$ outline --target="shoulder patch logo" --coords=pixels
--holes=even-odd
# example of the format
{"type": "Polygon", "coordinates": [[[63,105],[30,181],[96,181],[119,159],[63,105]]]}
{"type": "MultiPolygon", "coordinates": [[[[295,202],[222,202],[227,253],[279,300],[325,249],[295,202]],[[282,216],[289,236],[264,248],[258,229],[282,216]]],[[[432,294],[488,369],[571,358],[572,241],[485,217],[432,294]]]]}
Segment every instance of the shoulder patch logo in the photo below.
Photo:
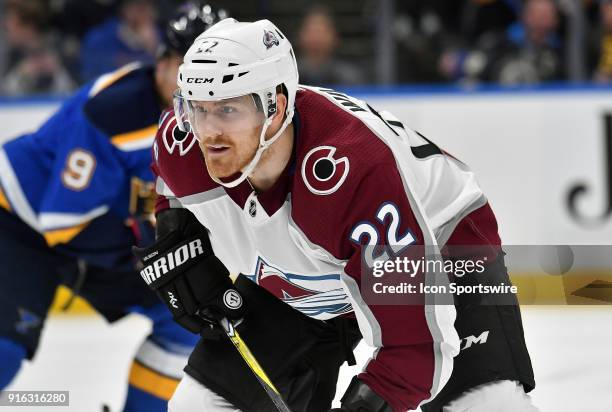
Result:
{"type": "Polygon", "coordinates": [[[278,39],[274,33],[272,31],[264,30],[263,42],[266,47],[266,49],[270,49],[274,45],[278,46],[280,43],[278,39]]]}
{"type": "Polygon", "coordinates": [[[338,159],[333,158],[337,148],[330,146],[320,146],[310,150],[306,155],[303,161],[301,171],[304,182],[308,189],[313,193],[317,195],[328,195],[337,191],[347,178],[349,171],[349,161],[347,157],[343,157],[338,159]]]}
{"type": "Polygon", "coordinates": [[[162,136],[165,147],[170,154],[174,153],[175,148],[178,148],[180,156],[184,156],[193,146],[196,142],[195,136],[191,133],[181,131],[177,124],[176,118],[172,117],[165,125],[162,131],[162,136]]]}

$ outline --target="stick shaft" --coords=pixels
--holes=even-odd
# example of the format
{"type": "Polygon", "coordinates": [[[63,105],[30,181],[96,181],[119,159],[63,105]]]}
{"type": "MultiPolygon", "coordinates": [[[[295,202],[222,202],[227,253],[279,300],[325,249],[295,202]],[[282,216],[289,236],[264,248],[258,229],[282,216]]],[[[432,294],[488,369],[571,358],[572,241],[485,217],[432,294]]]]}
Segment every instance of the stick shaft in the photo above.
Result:
{"type": "Polygon", "coordinates": [[[246,363],[251,370],[278,410],[280,412],[291,412],[288,406],[282,398],[278,390],[271,381],[263,369],[246,344],[240,336],[231,321],[226,318],[222,318],[219,323],[246,363]]]}

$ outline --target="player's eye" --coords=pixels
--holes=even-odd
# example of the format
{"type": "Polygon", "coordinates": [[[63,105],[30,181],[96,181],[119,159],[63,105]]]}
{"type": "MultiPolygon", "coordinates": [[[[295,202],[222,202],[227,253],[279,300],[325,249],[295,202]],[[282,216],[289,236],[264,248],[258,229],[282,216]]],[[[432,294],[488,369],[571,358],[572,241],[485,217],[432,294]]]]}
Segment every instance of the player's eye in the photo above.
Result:
{"type": "Polygon", "coordinates": [[[221,106],[220,108],[220,112],[224,114],[227,114],[234,113],[237,111],[235,107],[231,106],[221,106]]]}

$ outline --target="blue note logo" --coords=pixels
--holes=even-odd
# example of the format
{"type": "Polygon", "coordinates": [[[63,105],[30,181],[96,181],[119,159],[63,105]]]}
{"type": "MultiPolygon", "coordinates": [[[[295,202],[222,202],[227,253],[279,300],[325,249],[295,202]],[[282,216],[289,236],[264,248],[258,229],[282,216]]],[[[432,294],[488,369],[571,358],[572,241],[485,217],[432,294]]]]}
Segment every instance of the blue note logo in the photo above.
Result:
{"type": "Polygon", "coordinates": [[[25,335],[29,333],[34,330],[38,329],[41,325],[41,318],[37,315],[27,310],[22,308],[18,308],[19,320],[16,322],[15,327],[18,332],[25,335]]]}

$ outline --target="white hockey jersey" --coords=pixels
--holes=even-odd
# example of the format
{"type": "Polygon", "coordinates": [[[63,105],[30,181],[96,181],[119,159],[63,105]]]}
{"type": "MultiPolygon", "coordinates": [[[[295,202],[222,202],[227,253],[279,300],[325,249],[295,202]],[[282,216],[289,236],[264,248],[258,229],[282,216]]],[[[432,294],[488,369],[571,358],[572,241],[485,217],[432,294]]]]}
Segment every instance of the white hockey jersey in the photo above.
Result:
{"type": "Polygon", "coordinates": [[[172,111],[163,115],[154,146],[154,171],[157,176],[158,208],[181,207],[190,210],[209,231],[214,252],[231,272],[244,274],[297,310],[322,321],[337,316],[356,316],[366,343],[380,348],[359,377],[398,410],[415,409],[421,402],[434,396],[447,381],[452,370],[452,357],[458,353],[459,340],[453,326],[455,315],[453,306],[367,305],[360,291],[362,259],[371,259],[360,245],[427,245],[433,249],[445,244],[500,244],[495,219],[472,173],[464,164],[445,153],[421,135],[407,128],[389,113],[378,113],[364,102],[329,89],[302,87],[296,95],[295,136],[292,160],[274,186],[262,193],[256,193],[246,181],[234,188],[224,188],[213,181],[207,173],[203,158],[193,136],[179,134],[172,111]]]}

